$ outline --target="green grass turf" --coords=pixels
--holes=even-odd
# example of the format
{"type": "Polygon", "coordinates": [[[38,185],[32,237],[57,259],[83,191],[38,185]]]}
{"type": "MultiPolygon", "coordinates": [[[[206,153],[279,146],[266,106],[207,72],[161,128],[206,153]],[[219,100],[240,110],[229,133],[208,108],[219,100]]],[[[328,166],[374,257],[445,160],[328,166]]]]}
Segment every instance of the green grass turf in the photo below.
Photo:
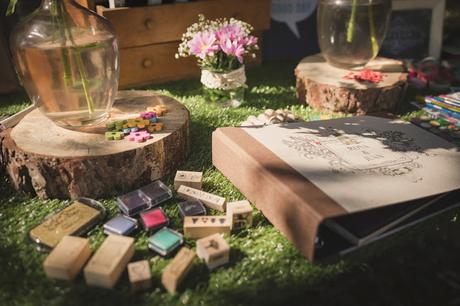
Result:
{"type": "MultiPolygon", "coordinates": [[[[27,237],[28,230],[49,214],[66,206],[69,201],[31,199],[16,193],[9,187],[6,176],[0,174],[0,305],[230,305],[460,305],[460,244],[457,211],[431,221],[422,227],[337,261],[315,265],[310,263],[256,210],[253,228],[232,235],[228,240],[232,248],[230,265],[209,273],[205,266],[197,261],[175,296],[167,294],[159,283],[162,269],[169,261],[148,250],[146,233],[137,233],[135,259],[148,258],[152,267],[154,286],[149,292],[132,294],[125,273],[113,291],[86,286],[82,277],[71,283],[48,280],[42,271],[42,263],[46,255],[37,252],[27,237]]],[[[260,67],[249,69],[248,78],[250,88],[245,105],[236,109],[226,109],[207,104],[200,95],[199,80],[183,81],[148,87],[173,96],[184,103],[191,111],[192,152],[183,169],[204,171],[204,190],[214,192],[232,200],[244,198],[239,192],[211,163],[211,134],[217,127],[236,125],[250,115],[256,115],[266,108],[287,107],[307,120],[317,117],[319,113],[296,103],[292,62],[268,63],[260,67]]],[[[28,99],[20,94],[0,97],[0,115],[13,114],[28,105],[28,99]]],[[[172,228],[181,229],[175,200],[163,206],[172,221],[172,228]]],[[[105,239],[101,225],[90,233],[91,246],[96,249],[105,239]]],[[[101,199],[112,217],[118,212],[114,198],[101,199]]],[[[398,113],[409,118],[412,113],[406,105],[398,113]]],[[[172,177],[168,176],[164,181],[172,187],[172,177]]],[[[187,240],[186,245],[194,248],[194,241],[187,240]]]]}

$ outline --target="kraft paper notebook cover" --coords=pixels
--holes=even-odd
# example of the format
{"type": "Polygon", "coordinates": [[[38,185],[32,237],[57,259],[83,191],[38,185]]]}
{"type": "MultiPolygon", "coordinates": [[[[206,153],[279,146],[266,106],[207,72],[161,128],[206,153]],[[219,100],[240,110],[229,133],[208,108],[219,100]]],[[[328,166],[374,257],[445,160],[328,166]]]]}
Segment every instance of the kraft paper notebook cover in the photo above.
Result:
{"type": "Polygon", "coordinates": [[[310,260],[336,253],[345,253],[352,249],[379,239],[460,204],[460,153],[454,145],[414,125],[403,121],[366,116],[319,121],[261,126],[219,128],[213,134],[213,163],[250,201],[254,203],[275,226],[310,260]],[[327,248],[320,249],[317,242],[328,240],[327,248]]]}

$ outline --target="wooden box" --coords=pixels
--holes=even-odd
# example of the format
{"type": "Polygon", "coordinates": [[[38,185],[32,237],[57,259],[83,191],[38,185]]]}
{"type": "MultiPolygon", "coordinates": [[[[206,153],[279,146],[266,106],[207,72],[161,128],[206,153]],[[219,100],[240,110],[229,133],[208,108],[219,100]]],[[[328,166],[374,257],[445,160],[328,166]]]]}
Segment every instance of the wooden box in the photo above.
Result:
{"type": "MultiPolygon", "coordinates": [[[[199,69],[194,58],[188,58],[174,59],[181,38],[187,27],[198,20],[198,14],[204,14],[207,18],[234,17],[250,23],[255,29],[255,33],[259,38],[259,46],[261,42],[261,33],[270,27],[270,18],[271,0],[212,0],[180,3],[156,5],[143,7],[126,7],[111,9],[101,6],[97,6],[97,12],[108,19],[112,24],[117,34],[120,51],[120,76],[119,83],[120,87],[127,87],[193,77],[199,75],[199,69]]],[[[260,55],[251,63],[260,63],[261,59],[260,55]]]]}

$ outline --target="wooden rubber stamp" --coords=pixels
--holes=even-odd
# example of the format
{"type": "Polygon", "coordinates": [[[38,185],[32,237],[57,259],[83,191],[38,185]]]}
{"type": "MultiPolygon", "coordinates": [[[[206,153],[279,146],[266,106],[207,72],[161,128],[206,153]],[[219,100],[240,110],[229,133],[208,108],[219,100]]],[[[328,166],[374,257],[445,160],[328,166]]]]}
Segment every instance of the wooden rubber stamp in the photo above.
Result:
{"type": "Polygon", "coordinates": [[[202,172],[184,171],[177,171],[176,174],[174,181],[174,186],[177,191],[181,185],[184,185],[193,188],[201,190],[202,186],[202,180],[203,174],[202,172]]]}
{"type": "Polygon", "coordinates": [[[61,240],[45,260],[43,264],[44,270],[48,278],[52,278],[66,280],[71,280],[75,278],[81,270],[91,254],[90,246],[88,240],[84,238],[69,236],[65,236],[61,240]]]}
{"type": "Polygon", "coordinates": [[[196,241],[197,253],[198,257],[204,260],[208,268],[212,270],[229,262],[230,247],[223,237],[219,234],[214,234],[203,238],[196,241]]]}
{"type": "Polygon", "coordinates": [[[184,219],[184,235],[189,238],[196,239],[200,238],[216,233],[229,234],[231,229],[231,220],[226,216],[185,216],[184,219]]]}
{"type": "Polygon", "coordinates": [[[226,206],[226,199],[222,197],[209,193],[193,188],[187,186],[181,185],[177,191],[179,196],[187,200],[199,200],[208,207],[220,211],[225,212],[226,206]]]}
{"type": "Polygon", "coordinates": [[[232,221],[232,229],[239,229],[252,226],[253,215],[252,217],[253,210],[248,200],[239,201],[231,202],[227,203],[227,215],[232,221]]]}
{"type": "Polygon", "coordinates": [[[97,286],[108,288],[113,288],[118,280],[129,261],[134,254],[134,238],[117,235],[109,235],[88,263],[84,269],[84,275],[87,284],[97,286]]]}
{"type": "Polygon", "coordinates": [[[135,291],[146,290],[150,288],[152,284],[152,279],[150,267],[148,260],[142,260],[135,262],[129,263],[127,267],[129,280],[130,281],[132,290],[135,291]]]}
{"type": "Polygon", "coordinates": [[[177,288],[181,282],[186,276],[192,265],[196,254],[193,250],[183,247],[177,254],[171,262],[167,265],[163,271],[161,281],[163,285],[168,292],[173,294],[176,292],[177,288]]]}

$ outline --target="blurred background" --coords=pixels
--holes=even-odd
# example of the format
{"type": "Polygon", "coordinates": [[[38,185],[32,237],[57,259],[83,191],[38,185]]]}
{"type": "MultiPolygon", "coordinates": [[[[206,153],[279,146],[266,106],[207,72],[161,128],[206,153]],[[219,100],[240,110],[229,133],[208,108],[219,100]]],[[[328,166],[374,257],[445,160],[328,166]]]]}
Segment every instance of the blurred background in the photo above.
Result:
{"type": "MultiPolygon", "coordinates": [[[[432,21],[432,15],[430,9],[416,9],[409,11],[393,11],[392,17],[385,41],[379,55],[412,60],[420,60],[429,56],[430,30],[431,22],[443,28],[442,41],[440,57],[443,60],[448,60],[451,65],[458,66],[460,61],[460,0],[445,0],[445,8],[442,17],[432,21]]],[[[296,61],[307,55],[319,53],[316,28],[316,12],[318,0],[271,0],[271,19],[270,28],[262,33],[262,61],[271,61],[290,60],[296,61]]],[[[19,19],[25,17],[40,5],[41,0],[19,1],[15,14],[11,16],[5,16],[8,1],[1,1],[0,6],[0,68],[0,93],[7,93],[16,91],[20,89],[10,58],[8,39],[12,29],[19,19]]],[[[81,0],[86,4],[94,9],[97,5],[109,7],[108,1],[81,0]]],[[[147,0],[129,0],[124,5],[135,6],[144,6],[149,4],[147,0]]],[[[158,5],[171,5],[173,0],[149,1],[158,5]]],[[[443,0],[423,0],[427,3],[435,3],[443,0]]],[[[409,2],[421,3],[417,0],[393,0],[409,2]]],[[[201,0],[210,2],[215,0],[201,0]]],[[[176,2],[189,2],[184,0],[176,2]]]]}

